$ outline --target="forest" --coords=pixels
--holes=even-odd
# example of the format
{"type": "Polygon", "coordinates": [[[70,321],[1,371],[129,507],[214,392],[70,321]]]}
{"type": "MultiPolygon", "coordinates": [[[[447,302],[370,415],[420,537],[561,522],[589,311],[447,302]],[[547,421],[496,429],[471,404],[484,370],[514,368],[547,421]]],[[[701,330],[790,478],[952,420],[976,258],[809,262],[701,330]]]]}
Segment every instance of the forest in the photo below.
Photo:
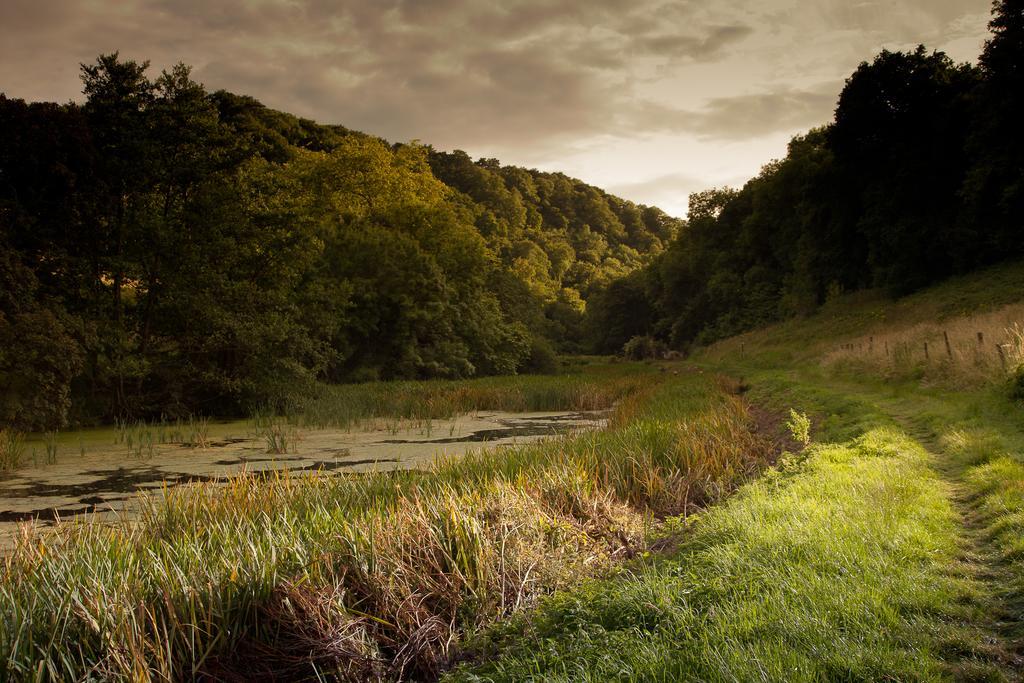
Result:
{"type": "Polygon", "coordinates": [[[792,139],[785,157],[770,163],[740,189],[714,188],[690,196],[686,227],[651,265],[604,287],[588,308],[590,340],[597,352],[613,353],[634,336],[649,335],[677,349],[688,349],[789,317],[805,315],[845,292],[879,287],[898,297],[953,276],[1024,253],[1024,139],[1020,130],[1024,110],[1024,2],[1005,0],[994,4],[990,36],[976,65],[956,63],[943,53],[920,47],[909,52],[885,51],[856,68],[839,96],[833,121],[792,139]]]}
{"type": "Polygon", "coordinates": [[[337,126],[324,126],[264,107],[254,99],[223,92],[208,93],[181,64],[151,80],[146,64],[109,54],[82,68],[85,104],[28,103],[0,96],[0,325],[0,422],[21,429],[47,429],[121,419],[242,414],[258,405],[279,405],[314,384],[404,378],[453,378],[552,370],[556,351],[580,351],[583,311],[594,291],[644,265],[665,247],[682,224],[655,208],[636,205],[566,176],[516,168],[415,144],[394,144],[337,126]]]}
{"type": "Polygon", "coordinates": [[[895,296],[1023,253],[1024,145],[1018,129],[1022,118],[1024,31],[1021,2],[996,4],[990,34],[977,65],[959,64],[922,46],[907,52],[884,51],[846,79],[831,122],[792,139],[785,157],[772,162],[740,189],[718,188],[693,194],[685,221],[617,197],[562,174],[538,172],[415,143],[395,144],[339,126],[325,126],[268,108],[249,97],[204,90],[183,63],[151,79],[147,64],[109,53],[82,67],[84,104],[29,103],[0,95],[0,384],[0,422],[21,429],[48,429],[127,418],[244,413],[258,405],[278,406],[313,383],[463,377],[553,370],[557,353],[619,353],[632,339],[633,356],[693,348],[783,318],[805,315],[845,292],[881,287],[895,296]]]}

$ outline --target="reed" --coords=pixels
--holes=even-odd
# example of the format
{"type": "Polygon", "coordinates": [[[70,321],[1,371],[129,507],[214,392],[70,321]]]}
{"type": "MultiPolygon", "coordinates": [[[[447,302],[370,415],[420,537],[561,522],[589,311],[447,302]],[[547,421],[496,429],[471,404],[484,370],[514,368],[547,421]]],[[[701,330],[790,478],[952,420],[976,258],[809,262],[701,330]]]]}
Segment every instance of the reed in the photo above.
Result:
{"type": "Polygon", "coordinates": [[[24,438],[21,433],[8,429],[0,429],[0,471],[7,471],[15,469],[20,466],[24,456],[25,450],[24,438]]]}
{"type": "MultiPolygon", "coordinates": [[[[27,531],[0,571],[0,655],[8,664],[7,676],[57,680],[86,676],[175,679],[205,676],[217,679],[330,676],[345,680],[430,678],[452,663],[460,637],[499,617],[534,603],[537,597],[642,552],[662,516],[695,510],[732,490],[770,460],[772,446],[752,433],[749,414],[739,397],[724,395],[708,377],[692,375],[644,383],[643,411],[623,402],[633,414],[608,430],[437,462],[429,471],[295,478],[286,474],[248,475],[215,484],[173,488],[145,501],[140,521],[114,527],[83,523],[59,524],[49,538],[27,531]]],[[[603,388],[605,396],[622,390],[603,388]]]]}
{"type": "Polygon", "coordinates": [[[56,431],[51,431],[44,434],[43,445],[44,443],[45,459],[46,464],[56,464],[57,460],[58,444],[58,435],[56,431]]]}
{"type": "MultiPolygon", "coordinates": [[[[586,374],[551,376],[518,376],[485,378],[463,381],[444,380],[377,382],[359,385],[319,386],[315,391],[291,398],[283,410],[289,420],[305,427],[355,429],[368,421],[386,418],[396,431],[407,426],[428,427],[431,420],[444,419],[476,411],[514,411],[598,410],[608,408],[617,401],[641,389],[654,369],[640,364],[618,366],[588,367],[586,374]]],[[[255,412],[267,412],[265,407],[255,412]]]]}

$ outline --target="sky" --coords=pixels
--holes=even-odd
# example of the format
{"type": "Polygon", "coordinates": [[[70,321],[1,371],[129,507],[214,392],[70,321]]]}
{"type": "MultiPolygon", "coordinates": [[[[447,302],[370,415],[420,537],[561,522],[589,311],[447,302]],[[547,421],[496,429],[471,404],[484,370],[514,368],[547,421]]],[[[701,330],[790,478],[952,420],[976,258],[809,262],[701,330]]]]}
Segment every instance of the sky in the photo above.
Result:
{"type": "Polygon", "coordinates": [[[783,156],[790,137],[829,120],[846,76],[882,49],[908,49],[922,43],[961,61],[975,61],[986,36],[990,0],[565,0],[503,0],[0,0],[0,93],[27,100],[80,101],[79,64],[116,50],[125,58],[151,61],[154,75],[180,61],[193,66],[193,76],[211,90],[224,89],[251,96],[276,109],[400,141],[418,140],[443,150],[462,149],[474,157],[495,157],[505,163],[567,173],[637,202],[657,205],[673,215],[685,215],[688,194],[711,187],[741,184],[771,159],[783,156]]]}

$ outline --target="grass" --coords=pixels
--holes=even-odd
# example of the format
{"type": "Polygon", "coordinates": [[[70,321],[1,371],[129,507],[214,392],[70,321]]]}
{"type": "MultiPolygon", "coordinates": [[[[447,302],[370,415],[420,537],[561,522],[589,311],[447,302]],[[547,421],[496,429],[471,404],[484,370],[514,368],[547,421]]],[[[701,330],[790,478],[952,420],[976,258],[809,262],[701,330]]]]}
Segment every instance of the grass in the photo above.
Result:
{"type": "Polygon", "coordinates": [[[210,418],[191,415],[186,419],[176,419],[173,423],[163,418],[155,422],[149,422],[142,420],[118,420],[115,424],[114,445],[123,444],[127,447],[128,453],[132,458],[153,458],[155,446],[176,443],[186,447],[205,448],[209,445],[210,418]]]}
{"type": "Polygon", "coordinates": [[[845,444],[815,445],[781,473],[746,486],[738,496],[694,520],[685,542],[670,556],[636,564],[616,577],[547,599],[540,609],[489,632],[476,646],[483,664],[454,671],[447,681],[513,681],[698,680],[705,681],[938,680],[945,674],[944,656],[951,650],[977,658],[976,671],[987,672],[982,634],[960,625],[976,608],[979,588],[970,578],[949,572],[959,553],[955,515],[944,484],[931,469],[928,455],[906,435],[880,428],[845,444]]]}
{"type": "MultiPolygon", "coordinates": [[[[821,365],[826,356],[846,344],[866,344],[871,336],[881,341],[886,335],[899,334],[919,326],[944,328],[951,321],[962,321],[984,316],[1011,306],[1019,306],[1024,285],[1024,262],[1015,262],[954,278],[934,287],[894,301],[880,291],[865,291],[837,298],[811,316],[793,319],[719,342],[700,352],[699,358],[712,364],[721,363],[733,368],[800,368],[810,364],[821,365]]],[[[964,345],[976,339],[976,331],[969,326],[962,334],[954,335],[953,341],[964,345]]],[[[994,343],[1000,339],[986,337],[987,351],[995,352],[994,343]]],[[[939,355],[945,354],[944,342],[939,336],[939,355]]],[[[884,346],[876,345],[875,351],[884,353],[884,346]]]]}
{"type": "Polygon", "coordinates": [[[694,359],[703,370],[673,374],[653,365],[588,365],[584,372],[553,377],[377,384],[325,389],[267,414],[267,425],[346,427],[377,419],[396,432],[409,420],[429,432],[433,420],[472,410],[562,410],[615,407],[608,430],[437,463],[428,470],[333,477],[246,476],[217,485],[174,488],[148,501],[136,525],[60,525],[52,537],[25,536],[0,569],[0,651],[10,679],[297,679],[601,680],[805,681],[860,680],[1018,680],[1024,665],[1024,409],[991,366],[976,377],[972,352],[957,355],[958,329],[992,336],[1021,297],[1024,265],[1011,263],[892,303],[872,292],[832,301],[820,314],[721,342],[694,359]],[[946,364],[860,362],[835,350],[934,340],[937,329],[952,336],[946,364]],[[757,478],[775,455],[740,391],[753,403],[790,416],[793,434],[811,444],[757,478]],[[740,378],[730,384],[712,378],[719,371],[740,378]]]}
{"type": "Polygon", "coordinates": [[[1024,264],[1012,264],[951,282],[893,303],[870,291],[839,299],[818,314],[720,342],[694,358],[704,368],[740,377],[754,403],[791,412],[794,432],[805,433],[801,410],[810,416],[815,443],[800,456],[787,458],[777,473],[750,484],[723,505],[686,520],[684,541],[670,553],[633,562],[613,577],[596,579],[546,598],[538,609],[481,631],[472,642],[469,662],[447,676],[450,681],[590,680],[813,681],[852,680],[1020,680],[1024,655],[1024,406],[1014,401],[1004,379],[1017,363],[1024,264]],[[940,358],[884,357],[884,348],[922,347],[926,340],[940,358]],[[980,330],[993,347],[975,354],[968,346],[980,330]],[[1005,371],[993,344],[1004,344],[1005,371]]]}
{"type": "Polygon", "coordinates": [[[867,373],[895,380],[918,379],[941,383],[947,386],[978,387],[1003,379],[1015,373],[1024,361],[1024,304],[1012,304],[993,311],[947,319],[941,322],[921,323],[902,328],[898,327],[847,342],[823,357],[823,364],[846,374],[867,373]]]}
{"type": "Polygon", "coordinates": [[[24,457],[25,447],[23,435],[15,431],[6,429],[0,429],[0,472],[13,470],[20,466],[24,457]]]}
{"type": "Polygon", "coordinates": [[[493,377],[459,381],[443,380],[379,382],[354,385],[320,386],[313,394],[294,397],[281,411],[297,424],[309,427],[355,428],[365,421],[388,418],[397,424],[408,420],[418,425],[475,411],[507,411],[514,412],[606,409],[621,398],[642,388],[647,381],[645,377],[657,372],[655,365],[623,364],[586,365],[583,371],[552,376],[517,376],[493,377]]]}
{"type": "Polygon", "coordinates": [[[221,485],[179,487],[149,501],[139,523],[115,525],[64,524],[50,537],[25,536],[0,571],[0,658],[7,662],[7,677],[63,680],[87,677],[180,679],[201,676],[242,680],[325,676],[345,679],[433,677],[450,664],[460,638],[507,614],[531,606],[538,596],[608,570],[621,560],[643,552],[664,515],[686,513],[716,501],[764,467],[773,453],[767,441],[754,434],[745,404],[704,374],[666,375],[628,380],[628,369],[595,370],[599,379],[553,378],[554,389],[544,390],[541,377],[520,384],[500,381],[474,389],[505,398],[526,394],[557,408],[556,395],[582,408],[616,394],[621,397],[609,430],[438,463],[429,471],[295,479],[283,475],[242,477],[221,485]]]}
{"type": "Polygon", "coordinates": [[[251,417],[253,430],[256,436],[262,438],[266,445],[266,453],[271,454],[286,454],[290,452],[296,452],[298,444],[302,439],[296,426],[290,423],[285,419],[271,414],[258,412],[251,417]]]}

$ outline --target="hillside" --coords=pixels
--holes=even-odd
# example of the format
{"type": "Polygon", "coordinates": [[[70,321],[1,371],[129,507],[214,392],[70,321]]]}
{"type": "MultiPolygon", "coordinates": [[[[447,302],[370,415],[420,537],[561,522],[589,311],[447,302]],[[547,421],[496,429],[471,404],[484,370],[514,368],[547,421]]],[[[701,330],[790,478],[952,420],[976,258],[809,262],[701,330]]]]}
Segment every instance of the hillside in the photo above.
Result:
{"type": "Polygon", "coordinates": [[[792,139],[784,156],[765,165],[759,174],[739,188],[717,188],[691,195],[686,228],[650,266],[610,285],[594,302],[589,314],[592,341],[599,352],[617,352],[631,337],[649,335],[679,350],[695,348],[772,322],[807,315],[845,293],[878,288],[895,297],[1024,254],[1024,142],[1018,123],[1024,116],[1024,9],[1019,2],[994,2],[990,35],[976,63],[958,63],[944,53],[920,47],[906,51],[883,51],[851,73],[840,93],[832,121],[792,139]]]}
{"type": "Polygon", "coordinates": [[[263,403],[279,407],[317,382],[470,376],[550,370],[555,364],[554,349],[580,349],[582,312],[595,289],[648,263],[674,235],[680,222],[572,179],[436,151],[416,144],[396,145],[338,126],[326,126],[266,108],[252,98],[205,90],[182,64],[151,79],[146,66],[114,54],[83,68],[85,104],[28,103],[0,97],[0,380],[8,389],[0,399],[0,424],[32,430],[121,418],[238,413],[263,403]]]}
{"type": "Polygon", "coordinates": [[[633,563],[613,577],[585,583],[546,599],[537,609],[489,630],[472,642],[473,662],[448,675],[450,681],[581,680],[782,680],[1019,681],[1024,667],[1024,392],[1024,264],[1014,263],[955,279],[894,301],[879,291],[838,297],[816,314],[727,339],[696,353],[693,360],[702,370],[732,376],[748,401],[768,411],[789,412],[792,435],[809,443],[783,455],[777,467],[720,505],[689,519],[667,551],[633,563]]]}

